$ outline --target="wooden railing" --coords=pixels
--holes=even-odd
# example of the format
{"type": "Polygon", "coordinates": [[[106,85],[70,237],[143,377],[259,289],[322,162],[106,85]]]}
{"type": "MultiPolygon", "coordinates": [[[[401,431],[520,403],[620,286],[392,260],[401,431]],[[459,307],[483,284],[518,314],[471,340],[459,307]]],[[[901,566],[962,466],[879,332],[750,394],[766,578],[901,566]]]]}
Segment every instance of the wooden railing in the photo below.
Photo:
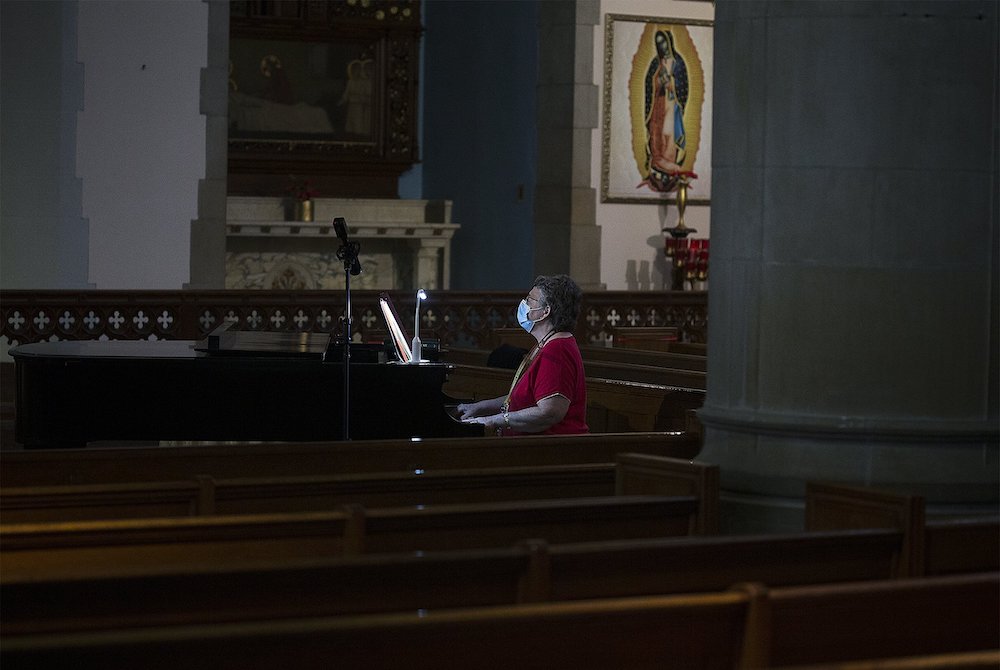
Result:
{"type": "MultiPolygon", "coordinates": [[[[237,321],[239,329],[261,331],[341,333],[346,295],[339,291],[180,290],[176,291],[137,290],[121,291],[29,290],[0,290],[2,342],[5,347],[46,340],[127,339],[201,339],[226,320],[237,321]]],[[[677,327],[679,341],[705,343],[707,322],[707,294],[703,292],[640,292],[606,291],[585,293],[576,333],[580,345],[602,344],[617,331],[628,328],[677,327]]],[[[515,309],[528,287],[521,291],[438,291],[422,302],[420,333],[425,343],[435,338],[445,346],[492,349],[494,329],[517,327],[515,309]]],[[[352,335],[365,341],[381,341],[385,327],[378,306],[378,291],[353,291],[352,296],[352,335]]],[[[412,332],[415,295],[408,292],[390,292],[402,324],[412,332]]]]}

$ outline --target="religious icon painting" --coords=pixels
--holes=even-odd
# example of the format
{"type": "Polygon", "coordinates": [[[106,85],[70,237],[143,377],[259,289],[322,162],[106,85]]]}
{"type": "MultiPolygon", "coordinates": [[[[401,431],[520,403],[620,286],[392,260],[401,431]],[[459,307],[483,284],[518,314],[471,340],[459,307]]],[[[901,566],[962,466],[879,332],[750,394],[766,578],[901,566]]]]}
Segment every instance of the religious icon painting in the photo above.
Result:
{"type": "Polygon", "coordinates": [[[688,184],[687,204],[709,204],[711,188],[711,87],[713,27],[711,21],[631,16],[608,14],[605,23],[605,71],[603,92],[601,202],[659,203],[672,201],[680,179],[688,184]]]}

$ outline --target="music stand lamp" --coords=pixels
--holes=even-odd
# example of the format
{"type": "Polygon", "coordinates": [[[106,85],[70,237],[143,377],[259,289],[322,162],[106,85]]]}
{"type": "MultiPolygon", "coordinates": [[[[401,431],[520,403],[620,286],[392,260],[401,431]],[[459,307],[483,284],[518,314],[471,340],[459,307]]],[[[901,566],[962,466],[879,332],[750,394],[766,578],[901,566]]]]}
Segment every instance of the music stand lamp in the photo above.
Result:
{"type": "Polygon", "coordinates": [[[426,300],[427,296],[426,291],[422,288],[417,290],[416,295],[416,302],[414,324],[414,336],[412,340],[410,364],[419,364],[422,358],[422,343],[419,336],[420,312],[420,306],[421,300],[426,300]]]}

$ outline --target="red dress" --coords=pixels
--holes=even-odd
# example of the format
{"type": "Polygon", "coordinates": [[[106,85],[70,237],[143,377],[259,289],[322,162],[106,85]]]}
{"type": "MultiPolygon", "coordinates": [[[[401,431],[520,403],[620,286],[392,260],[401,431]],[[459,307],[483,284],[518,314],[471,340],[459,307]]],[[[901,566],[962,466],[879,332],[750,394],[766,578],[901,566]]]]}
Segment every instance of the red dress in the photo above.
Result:
{"type": "MultiPolygon", "coordinates": [[[[559,394],[571,401],[564,419],[538,434],[573,434],[590,432],[586,422],[586,387],[584,367],[580,351],[574,337],[552,338],[538,352],[514,387],[509,399],[509,411],[514,411],[537,405],[538,401],[559,394]]],[[[508,429],[504,434],[511,435],[526,434],[508,429]]]]}

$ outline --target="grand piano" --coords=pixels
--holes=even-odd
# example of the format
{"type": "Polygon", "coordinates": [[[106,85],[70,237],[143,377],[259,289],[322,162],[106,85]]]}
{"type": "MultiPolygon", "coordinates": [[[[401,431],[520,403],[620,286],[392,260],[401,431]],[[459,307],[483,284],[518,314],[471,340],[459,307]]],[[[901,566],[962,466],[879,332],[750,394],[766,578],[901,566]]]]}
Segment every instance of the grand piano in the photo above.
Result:
{"type": "MultiPolygon", "coordinates": [[[[341,347],[330,344],[328,335],[288,333],[231,333],[218,336],[226,340],[178,341],[70,341],[30,343],[11,349],[16,379],[16,439],[27,448],[84,446],[94,441],[319,441],[344,439],[344,360],[341,347]]],[[[448,409],[458,402],[441,391],[452,366],[436,362],[405,363],[372,356],[373,351],[350,345],[348,422],[349,439],[369,439],[484,435],[481,425],[462,424],[448,409]]]]}

